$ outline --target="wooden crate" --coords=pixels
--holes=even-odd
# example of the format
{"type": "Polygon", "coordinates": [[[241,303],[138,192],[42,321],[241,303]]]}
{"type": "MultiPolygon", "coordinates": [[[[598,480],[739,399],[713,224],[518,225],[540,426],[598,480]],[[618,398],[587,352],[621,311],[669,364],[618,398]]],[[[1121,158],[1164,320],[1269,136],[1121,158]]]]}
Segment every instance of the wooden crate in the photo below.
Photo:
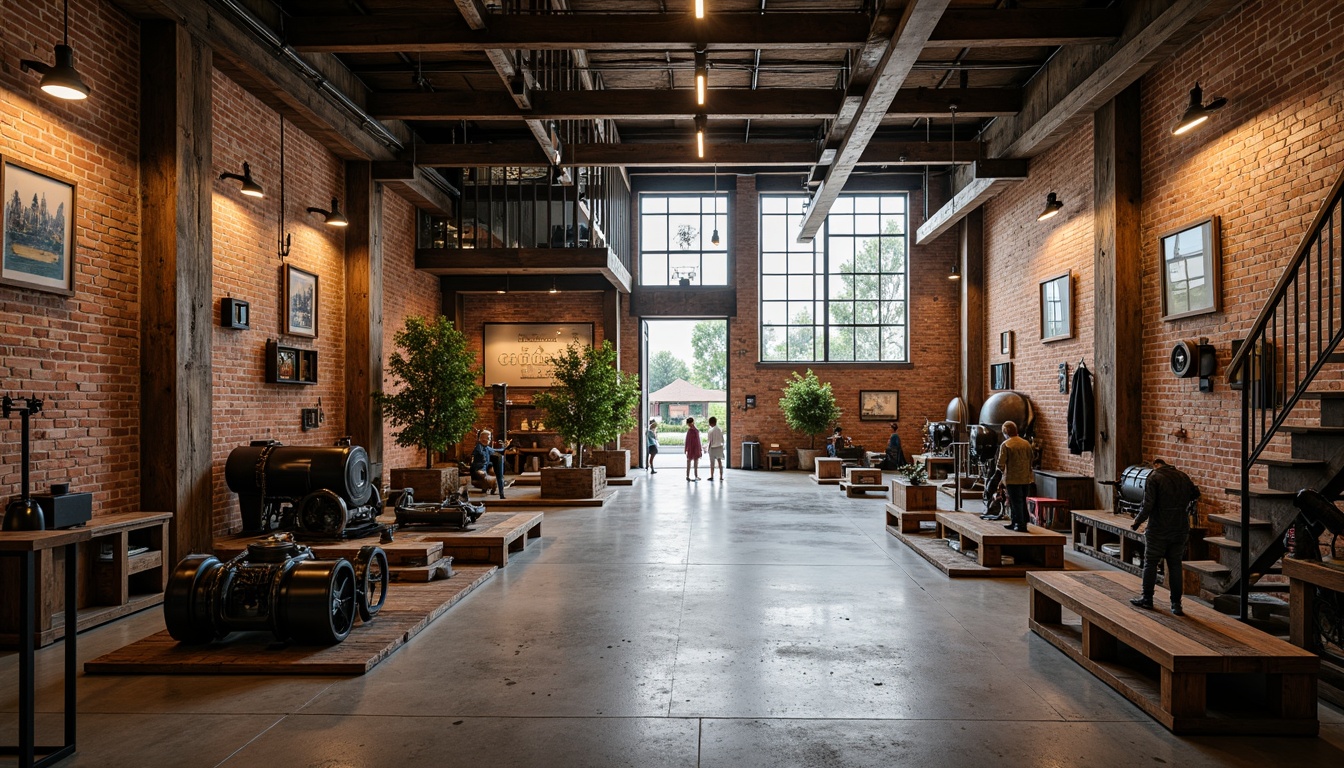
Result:
{"type": "Polygon", "coordinates": [[[390,473],[392,494],[396,495],[405,488],[412,488],[416,502],[440,502],[457,492],[460,486],[459,469],[455,466],[442,466],[427,469],[423,468],[408,468],[392,469],[390,473]]]}
{"type": "Polygon", "coordinates": [[[839,484],[843,479],[844,460],[839,458],[819,457],[815,461],[815,472],[808,476],[817,484],[839,484]]]}
{"type": "Polygon", "coordinates": [[[926,483],[918,485],[913,485],[903,477],[898,477],[890,480],[890,501],[892,505],[901,509],[912,511],[937,510],[937,486],[926,483]]]}
{"type": "Polygon", "coordinates": [[[561,499],[585,499],[598,498],[603,490],[607,487],[605,465],[580,468],[542,468],[541,473],[541,494],[542,498],[561,499]]]}
{"type": "Polygon", "coordinates": [[[881,470],[876,468],[867,468],[850,466],[844,469],[844,479],[850,483],[856,485],[881,485],[886,491],[881,470]]]}
{"type": "Polygon", "coordinates": [[[605,467],[608,480],[612,478],[625,478],[629,473],[631,463],[629,450],[595,450],[590,452],[591,458],[594,465],[601,465],[605,467]]]}

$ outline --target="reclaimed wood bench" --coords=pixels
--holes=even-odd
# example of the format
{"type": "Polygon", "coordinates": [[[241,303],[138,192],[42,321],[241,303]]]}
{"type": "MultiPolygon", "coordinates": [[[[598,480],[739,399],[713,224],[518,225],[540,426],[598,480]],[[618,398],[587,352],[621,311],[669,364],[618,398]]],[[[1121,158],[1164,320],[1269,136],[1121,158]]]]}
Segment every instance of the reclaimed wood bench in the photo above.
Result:
{"type": "Polygon", "coordinates": [[[839,484],[843,479],[844,460],[839,458],[819,457],[815,459],[815,472],[809,475],[810,479],[819,484],[839,484]]]}
{"type": "Polygon", "coordinates": [[[908,510],[889,503],[886,506],[886,524],[889,532],[912,533],[921,533],[921,523],[935,521],[936,510],[908,510]]]}
{"type": "Polygon", "coordinates": [[[512,513],[488,512],[479,518],[471,531],[458,531],[454,530],[432,531],[417,529],[398,534],[398,539],[404,538],[421,542],[436,542],[442,545],[444,555],[453,557],[457,563],[487,563],[501,567],[507,565],[509,553],[523,551],[529,540],[541,537],[544,513],[536,512],[512,513]]]}
{"type": "Polygon", "coordinates": [[[1064,564],[1063,551],[1068,537],[1030,524],[1026,533],[1007,530],[1001,522],[982,520],[977,514],[964,512],[940,512],[935,515],[936,538],[956,538],[960,543],[962,552],[975,551],[977,564],[985,568],[997,570],[1005,574],[1021,575],[1030,570],[1047,569],[1062,569],[1064,564]],[[1004,565],[1003,555],[1012,555],[1012,565],[1004,565]]]}
{"type": "Polygon", "coordinates": [[[1145,611],[1127,601],[1141,591],[1141,579],[1119,572],[1029,573],[1030,628],[1176,734],[1279,735],[1315,736],[1318,732],[1317,705],[1318,657],[1204,606],[1187,601],[1184,617],[1177,617],[1162,609],[1145,611]],[[1063,608],[1081,617],[1081,624],[1063,623],[1063,608]]]}

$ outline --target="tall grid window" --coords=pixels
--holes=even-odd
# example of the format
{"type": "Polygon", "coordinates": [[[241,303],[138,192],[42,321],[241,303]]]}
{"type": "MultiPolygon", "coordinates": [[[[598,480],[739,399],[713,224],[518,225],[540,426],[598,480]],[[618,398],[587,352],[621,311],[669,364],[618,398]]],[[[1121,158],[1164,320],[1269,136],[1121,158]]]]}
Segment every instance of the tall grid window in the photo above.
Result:
{"type": "Polygon", "coordinates": [[[641,285],[728,285],[727,245],[729,241],[727,207],[727,194],[692,194],[641,194],[639,207],[640,261],[639,277],[641,285]],[[720,236],[719,245],[712,244],[712,234],[717,229],[720,236]]]}
{"type": "Polygon", "coordinates": [[[762,195],[760,209],[761,255],[760,313],[762,361],[846,362],[908,362],[908,277],[907,196],[903,194],[856,194],[839,196],[813,243],[805,245],[796,242],[807,197],[799,195],[762,195]]]}

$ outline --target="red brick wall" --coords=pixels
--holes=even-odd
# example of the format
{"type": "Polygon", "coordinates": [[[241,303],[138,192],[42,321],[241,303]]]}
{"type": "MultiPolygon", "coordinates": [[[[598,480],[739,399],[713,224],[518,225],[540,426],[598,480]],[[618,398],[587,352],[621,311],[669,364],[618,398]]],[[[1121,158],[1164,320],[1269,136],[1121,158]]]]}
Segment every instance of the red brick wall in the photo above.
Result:
{"type": "MultiPolygon", "coordinates": [[[[592,323],[594,327],[594,343],[599,345],[604,341],[603,316],[603,294],[599,292],[563,292],[556,294],[545,292],[513,292],[506,294],[468,294],[465,299],[463,332],[467,338],[469,346],[480,360],[483,353],[484,323],[592,323]]],[[[487,383],[487,393],[477,401],[478,416],[475,428],[495,427],[496,419],[487,383]]],[[[530,402],[537,388],[509,387],[509,398],[517,404],[530,402]]],[[[525,417],[545,418],[540,411],[525,417]]],[[[467,438],[474,443],[474,435],[467,438]]]]}
{"type": "MultiPolygon", "coordinates": [[[[0,155],[76,183],[74,297],[68,297],[0,286],[0,333],[5,340],[0,359],[1,391],[26,396],[31,393],[46,400],[45,409],[32,420],[32,488],[44,493],[50,483],[69,481],[75,490],[94,492],[94,514],[111,514],[139,509],[139,206],[138,189],[139,25],[107,2],[81,2],[71,6],[70,35],[78,68],[93,93],[87,101],[67,102],[48,97],[38,89],[39,76],[19,70],[20,58],[52,62],[53,46],[61,40],[61,5],[54,0],[0,3],[0,155]]],[[[4,496],[20,492],[19,418],[0,421],[0,487],[4,496]]]]}
{"type": "Polygon", "coordinates": [[[1239,393],[1228,389],[1225,378],[1231,343],[1247,331],[1320,208],[1323,196],[1344,170],[1344,48],[1344,4],[1317,0],[1258,0],[1243,4],[1150,73],[1143,81],[1143,174],[1144,456],[1174,457],[1204,489],[1204,513],[1233,512],[1238,504],[1222,490],[1239,484],[1239,393]],[[1168,323],[1161,320],[1157,237],[1214,213],[1221,218],[1223,311],[1168,323]],[[1203,336],[1217,347],[1219,367],[1214,394],[1197,393],[1193,379],[1172,378],[1166,361],[1176,340],[1203,336]],[[1202,83],[1206,97],[1226,96],[1230,103],[1201,128],[1178,138],[1170,134],[1196,79],[1202,83]],[[1179,444],[1171,434],[1179,426],[1187,429],[1189,440],[1179,444]]]}
{"type": "Polygon", "coordinates": [[[987,365],[1012,362],[1014,389],[1029,396],[1034,404],[1036,440],[1043,448],[1042,467],[1091,475],[1094,461],[1090,453],[1075,457],[1067,452],[1067,394],[1058,393],[1058,364],[1067,362],[1070,379],[1080,360],[1085,358],[1094,374],[1097,370],[1093,356],[1094,325],[1093,212],[1093,127],[1090,120],[1052,150],[1032,161],[1030,178],[991,200],[984,208],[987,365]],[[1072,270],[1074,337],[1044,344],[1040,338],[1039,282],[1072,270]],[[1036,221],[1052,191],[1066,206],[1054,217],[1043,222],[1036,221]],[[1000,354],[1000,333],[1012,330],[1015,336],[1013,357],[1000,354]]]}
{"type": "Polygon", "coordinates": [[[333,196],[341,196],[344,187],[343,162],[291,124],[285,130],[286,231],[293,236],[288,263],[319,275],[319,310],[317,339],[281,335],[281,261],[277,254],[280,201],[279,115],[217,71],[214,78],[214,171],[239,173],[245,160],[267,193],[262,200],[241,195],[236,180],[216,180],[213,194],[214,300],[216,318],[220,299],[231,296],[251,302],[251,330],[214,329],[213,382],[215,531],[219,534],[239,526],[236,496],[228,490],[222,473],[229,451],[254,439],[272,438],[288,444],[327,445],[345,434],[344,391],[344,229],[325,227],[319,217],[304,212],[308,206],[325,207],[333,196]],[[270,338],[280,338],[282,344],[318,350],[318,385],[266,384],[264,377],[265,346],[270,338]],[[302,432],[299,409],[317,407],[320,397],[325,420],[320,429],[302,432]]]}
{"type": "MultiPolygon", "coordinates": [[[[383,346],[385,359],[397,351],[392,338],[403,326],[408,316],[436,317],[441,311],[441,295],[438,277],[414,271],[416,209],[398,195],[385,192],[382,197],[383,203],[383,346]]],[[[385,423],[384,442],[384,465],[387,469],[423,465],[423,452],[416,448],[398,446],[395,441],[396,428],[385,423]]],[[[393,384],[385,369],[384,386],[390,388],[393,384]]]]}
{"type": "MultiPolygon", "coordinates": [[[[1344,5],[1311,0],[1246,2],[1147,75],[1141,83],[1142,175],[1143,457],[1166,457],[1188,471],[1204,492],[1203,513],[1234,512],[1237,502],[1222,489],[1238,485],[1239,393],[1228,389],[1225,377],[1231,343],[1248,329],[1319,208],[1321,199],[1344,169],[1344,55],[1338,43],[1344,33],[1344,5]],[[1223,309],[1218,313],[1168,322],[1162,320],[1158,237],[1210,215],[1221,217],[1223,309]],[[1194,379],[1177,379],[1169,373],[1168,355],[1177,339],[1207,337],[1218,351],[1219,369],[1213,394],[1198,393],[1194,379]],[[1226,95],[1230,103],[1202,128],[1179,138],[1170,134],[1196,79],[1204,85],[1206,98],[1226,95]],[[1183,443],[1172,435],[1179,426],[1189,434],[1183,443]]],[[[998,362],[998,332],[1017,329],[1015,388],[1030,393],[1038,407],[1038,434],[1045,442],[1045,465],[1091,474],[1091,457],[1066,455],[1066,397],[1057,393],[1054,367],[1066,360],[1072,366],[1092,352],[1092,130],[1089,125],[1032,163],[1030,179],[987,204],[985,221],[988,286],[987,338],[991,362],[998,362]],[[1038,342],[1037,280],[1071,267],[1075,270],[1076,339],[1047,345],[1038,342]],[[1049,191],[1057,191],[1067,208],[1046,224],[1034,221],[1049,191]]]]}

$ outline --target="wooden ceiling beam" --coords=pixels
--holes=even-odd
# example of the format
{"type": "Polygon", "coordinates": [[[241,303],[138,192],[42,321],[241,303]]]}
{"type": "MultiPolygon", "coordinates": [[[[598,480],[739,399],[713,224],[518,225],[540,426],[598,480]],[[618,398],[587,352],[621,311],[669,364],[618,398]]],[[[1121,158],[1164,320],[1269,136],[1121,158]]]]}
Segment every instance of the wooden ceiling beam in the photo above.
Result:
{"type": "MultiPolygon", "coordinates": [[[[763,13],[715,13],[703,20],[668,14],[557,14],[551,15],[483,14],[484,28],[473,28],[469,21],[454,13],[379,14],[370,16],[296,17],[285,23],[289,43],[301,51],[339,53],[481,51],[490,49],[618,51],[691,49],[699,41],[710,50],[807,49],[863,48],[868,44],[874,20],[866,13],[771,12],[763,13]]],[[[1106,43],[1115,39],[1120,30],[1113,11],[1093,9],[948,10],[927,42],[942,47],[1047,46],[1106,43]]]]}
{"type": "MultiPolygon", "coordinates": [[[[816,142],[774,142],[709,144],[704,160],[696,159],[690,143],[590,144],[565,146],[561,163],[566,166],[657,167],[678,165],[709,167],[716,164],[722,168],[745,165],[764,167],[803,167],[816,163],[819,153],[816,142]]],[[[522,142],[488,144],[429,144],[416,147],[416,163],[426,167],[462,168],[471,167],[545,167],[549,162],[535,145],[522,142]]],[[[945,165],[952,163],[952,148],[948,142],[918,142],[872,141],[857,163],[866,166],[904,166],[945,165]]],[[[955,149],[956,164],[971,163],[982,156],[982,144],[974,141],[960,141],[955,149]]]]}
{"type": "MultiPolygon", "coordinates": [[[[1087,121],[1094,112],[1143,76],[1150,68],[1170,56],[1224,14],[1241,4],[1243,0],[1136,0],[1126,18],[1121,39],[1113,45],[1064,49],[1050,60],[1025,88],[1023,109],[1018,115],[995,121],[984,133],[988,157],[1012,159],[1031,158],[1048,150],[1087,121]]],[[[1004,187],[996,184],[987,194],[963,195],[959,193],[918,230],[916,244],[929,243],[1004,187]]]]}
{"type": "Polygon", "coordinates": [[[863,101],[822,181],[809,201],[798,238],[799,242],[810,242],[819,230],[833,204],[883,120],[941,17],[951,0],[909,0],[888,46],[866,90],[863,101]]]}
{"type": "MultiPolygon", "coordinates": [[[[692,119],[697,113],[720,119],[757,119],[816,120],[833,118],[845,103],[845,93],[834,89],[711,89],[706,107],[696,106],[692,89],[672,90],[532,91],[529,110],[521,110],[510,96],[501,93],[455,92],[370,94],[367,109],[381,119],[426,120],[469,120],[473,121],[575,119],[653,120],[692,119]]],[[[992,117],[1016,114],[1021,108],[1021,90],[1013,88],[905,89],[893,97],[883,118],[945,117],[951,104],[956,104],[961,117],[992,117]]]]}

